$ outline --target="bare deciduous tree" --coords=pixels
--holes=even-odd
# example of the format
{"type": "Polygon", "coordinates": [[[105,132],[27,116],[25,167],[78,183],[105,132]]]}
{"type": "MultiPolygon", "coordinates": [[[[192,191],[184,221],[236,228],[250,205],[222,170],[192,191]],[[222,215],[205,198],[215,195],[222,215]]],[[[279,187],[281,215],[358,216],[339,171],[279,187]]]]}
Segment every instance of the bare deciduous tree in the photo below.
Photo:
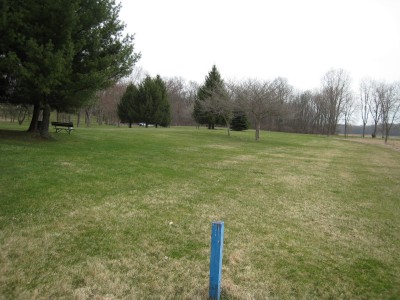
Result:
{"type": "Polygon", "coordinates": [[[119,120],[117,111],[117,107],[119,102],[127,87],[125,82],[120,82],[109,88],[98,93],[98,101],[95,108],[95,112],[97,116],[97,121],[100,126],[104,123],[108,125],[119,125],[119,120]]]}
{"type": "Polygon", "coordinates": [[[236,108],[236,104],[234,100],[233,92],[234,88],[232,84],[230,89],[228,86],[220,86],[208,91],[209,97],[200,102],[200,105],[203,112],[213,115],[216,117],[221,117],[224,121],[227,127],[228,136],[230,136],[230,127],[233,116],[234,109],[236,108]]]}
{"type": "Polygon", "coordinates": [[[348,135],[348,128],[351,123],[352,116],[354,112],[355,108],[353,98],[351,94],[348,94],[346,98],[344,99],[343,112],[343,119],[345,123],[344,125],[345,129],[345,137],[349,136],[348,135]]]}
{"type": "Polygon", "coordinates": [[[276,87],[269,81],[262,81],[251,79],[235,86],[233,90],[240,106],[242,110],[247,112],[254,118],[255,122],[255,139],[258,141],[260,137],[261,121],[268,116],[272,115],[277,110],[278,106],[276,91],[276,87]]]}
{"type": "Polygon", "coordinates": [[[24,104],[19,104],[17,105],[6,103],[0,105],[0,112],[2,113],[2,117],[5,119],[9,118],[12,123],[17,119],[20,126],[23,123],[26,117],[32,114],[32,108],[30,105],[24,104]]]}
{"type": "Polygon", "coordinates": [[[379,84],[376,81],[372,81],[374,82],[371,82],[372,92],[371,99],[369,103],[369,110],[374,122],[374,129],[372,135],[373,139],[374,138],[376,137],[378,124],[381,118],[382,109],[381,108],[382,103],[381,100],[382,95],[379,88],[379,84]]]}
{"type": "Polygon", "coordinates": [[[178,77],[168,78],[165,79],[168,97],[171,109],[171,124],[178,126],[187,125],[192,125],[195,123],[194,119],[192,115],[194,103],[198,88],[198,84],[194,82],[187,82],[183,79],[178,77]]]}
{"type": "Polygon", "coordinates": [[[387,143],[389,137],[390,131],[398,115],[400,108],[400,85],[398,82],[390,84],[382,83],[378,85],[378,94],[380,95],[381,107],[381,112],[383,131],[385,139],[385,143],[387,143]]]}
{"type": "Polygon", "coordinates": [[[343,108],[345,101],[351,92],[350,84],[351,82],[349,75],[344,70],[340,69],[336,70],[332,69],[325,74],[322,80],[322,93],[327,109],[327,134],[330,135],[335,134],[336,129],[338,121],[343,113],[343,108]]]}
{"type": "Polygon", "coordinates": [[[304,91],[306,92],[299,93],[289,104],[293,112],[293,118],[291,131],[295,132],[310,133],[317,133],[321,134],[325,132],[326,128],[327,117],[326,110],[326,106],[323,100],[321,93],[318,91],[304,91]]]}
{"type": "Polygon", "coordinates": [[[363,129],[362,136],[364,139],[365,135],[365,130],[368,119],[370,112],[370,104],[372,93],[372,81],[368,79],[363,79],[360,84],[360,108],[361,116],[363,124],[363,129]]]}
{"type": "Polygon", "coordinates": [[[276,101],[275,109],[273,113],[268,117],[269,123],[269,128],[272,130],[283,131],[285,124],[285,119],[289,117],[291,113],[289,106],[289,104],[294,98],[293,88],[288,82],[287,78],[278,77],[271,82],[272,86],[275,91],[276,101]]]}

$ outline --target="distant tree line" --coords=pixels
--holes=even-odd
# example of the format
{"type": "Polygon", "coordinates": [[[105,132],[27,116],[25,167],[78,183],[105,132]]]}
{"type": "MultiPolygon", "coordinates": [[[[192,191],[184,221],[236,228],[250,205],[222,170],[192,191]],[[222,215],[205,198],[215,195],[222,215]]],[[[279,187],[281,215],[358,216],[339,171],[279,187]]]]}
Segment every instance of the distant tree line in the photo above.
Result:
{"type": "Polygon", "coordinates": [[[261,128],[268,130],[318,134],[333,135],[337,133],[339,124],[343,124],[344,134],[347,135],[354,116],[354,112],[358,109],[362,115],[364,131],[363,136],[365,136],[365,127],[368,121],[368,117],[372,117],[374,124],[374,131],[372,135],[375,138],[378,127],[381,127],[386,143],[393,126],[399,121],[400,113],[400,82],[389,83],[366,80],[361,81],[359,94],[355,95],[351,89],[351,80],[349,74],[341,69],[333,69],[328,71],[321,80],[321,88],[313,91],[296,92],[286,79],[278,78],[268,81],[249,79],[242,82],[224,82],[215,66],[213,66],[204,83],[198,90],[193,113],[196,122],[207,125],[210,130],[217,124],[224,125],[229,128],[231,124],[233,113],[238,112],[248,117],[255,130],[255,139],[259,140],[261,128]]]}
{"type": "Polygon", "coordinates": [[[322,78],[320,87],[314,90],[296,91],[285,79],[280,77],[270,80],[248,79],[240,82],[224,81],[215,64],[201,85],[178,78],[151,78],[140,71],[132,74],[133,67],[141,55],[134,52],[134,35],[122,35],[125,27],[118,17],[121,6],[113,0],[86,1],[82,0],[59,1],[47,0],[3,0],[0,7],[0,117],[22,124],[30,119],[29,132],[39,132],[41,136],[47,137],[51,113],[60,121],[77,120],[77,126],[89,126],[93,123],[113,125],[140,123],[152,123],[164,126],[175,125],[203,125],[210,129],[225,125],[229,136],[231,130],[255,129],[255,139],[260,139],[260,129],[331,135],[338,133],[338,124],[342,124],[346,136],[353,122],[355,111],[359,111],[363,122],[363,137],[370,122],[374,125],[373,138],[381,131],[386,141],[399,120],[400,111],[400,84],[367,79],[361,82],[358,93],[351,91],[351,80],[348,73],[340,69],[329,70],[322,78]]]}
{"type": "MultiPolygon", "coordinates": [[[[225,82],[214,65],[201,86],[178,77],[150,79],[140,68],[129,79],[123,79],[106,89],[96,92],[93,98],[79,109],[76,114],[77,126],[90,126],[92,122],[109,125],[120,125],[121,121],[128,124],[139,123],[153,123],[162,125],[185,126],[204,125],[210,129],[221,126],[234,130],[244,130],[250,127],[255,129],[256,139],[260,138],[260,129],[278,131],[331,135],[342,132],[347,136],[351,127],[354,129],[353,119],[356,111],[360,112],[363,123],[363,135],[365,137],[367,125],[372,122],[373,126],[372,136],[376,137],[379,131],[386,140],[399,122],[400,112],[400,86],[399,82],[389,83],[368,79],[364,79],[360,84],[358,94],[353,93],[350,86],[351,80],[349,74],[343,70],[330,70],[322,77],[320,89],[301,91],[295,91],[286,79],[280,77],[268,81],[250,79],[239,82],[225,82]],[[126,92],[151,90],[144,87],[154,81],[158,81],[163,91],[164,110],[166,113],[164,121],[160,119],[160,110],[157,114],[154,106],[151,119],[148,113],[144,113],[143,103],[135,108],[132,113],[137,115],[129,121],[121,112],[121,102],[126,92]],[[142,110],[144,117],[138,117],[142,110]]],[[[34,108],[28,104],[4,104],[0,105],[1,117],[21,122],[32,114],[34,108]]],[[[56,115],[57,121],[71,121],[71,114],[60,111],[56,115]]],[[[155,105],[157,97],[153,95],[152,100],[155,105]]]]}
{"type": "Polygon", "coordinates": [[[293,88],[286,79],[280,77],[270,81],[250,79],[240,82],[225,83],[214,65],[205,81],[204,85],[199,88],[194,108],[194,119],[201,124],[207,124],[209,129],[213,128],[214,124],[224,124],[229,128],[235,112],[248,117],[255,130],[255,139],[259,140],[261,128],[272,130],[308,133],[325,134],[330,135],[335,134],[337,125],[340,119],[348,114],[352,96],[350,86],[350,79],[347,73],[342,70],[331,70],[323,78],[320,91],[295,93],[293,88]]]}
{"type": "MultiPolygon", "coordinates": [[[[373,136],[375,132],[375,138],[380,138],[384,140],[385,136],[385,132],[383,127],[382,125],[384,124],[380,124],[375,131],[375,127],[374,124],[370,124],[372,125],[367,125],[364,129],[363,125],[350,125],[348,129],[348,134],[362,136],[364,132],[364,136],[373,137],[373,136]]],[[[396,137],[400,136],[400,124],[398,123],[393,125],[391,130],[390,131],[390,136],[392,136],[396,137]]],[[[345,131],[344,124],[339,124],[337,129],[337,133],[343,135],[345,134],[345,131]]]]}
{"type": "Polygon", "coordinates": [[[152,123],[165,126],[174,125],[204,125],[210,129],[223,125],[229,130],[244,130],[250,127],[255,129],[255,139],[259,140],[261,129],[268,130],[331,135],[338,133],[338,125],[342,124],[346,136],[353,121],[355,111],[360,111],[363,122],[363,137],[368,123],[374,123],[373,137],[380,130],[384,135],[386,142],[391,131],[399,121],[400,93],[400,84],[365,79],[361,83],[357,95],[351,89],[351,80],[348,73],[340,69],[329,70],[321,79],[321,86],[315,90],[296,91],[285,78],[280,77],[270,80],[248,79],[240,82],[224,81],[215,64],[201,85],[178,78],[150,78],[140,69],[131,69],[141,55],[133,52],[133,36],[122,36],[123,24],[117,19],[120,7],[111,0],[103,0],[91,3],[80,0],[74,0],[65,4],[48,0],[40,4],[32,0],[22,1],[4,1],[1,13],[0,33],[2,37],[0,41],[0,117],[21,123],[30,118],[29,131],[39,131],[45,137],[48,133],[50,111],[54,111],[58,121],[77,120],[77,126],[89,126],[93,123],[112,125],[143,123],[152,123]],[[49,13],[44,16],[41,9],[44,5],[49,13]]]}

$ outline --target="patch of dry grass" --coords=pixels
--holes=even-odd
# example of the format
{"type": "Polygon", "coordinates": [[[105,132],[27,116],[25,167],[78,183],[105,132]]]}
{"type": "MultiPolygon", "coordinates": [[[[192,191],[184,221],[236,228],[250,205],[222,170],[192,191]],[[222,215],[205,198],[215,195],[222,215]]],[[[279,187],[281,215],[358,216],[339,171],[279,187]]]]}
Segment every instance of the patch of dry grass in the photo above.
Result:
{"type": "Polygon", "coordinates": [[[343,139],[346,140],[356,142],[373,145],[381,147],[384,147],[392,149],[396,151],[400,151],[400,139],[397,137],[392,137],[388,139],[387,143],[385,143],[383,139],[377,138],[365,137],[364,139],[358,136],[356,137],[351,137],[347,139],[343,139]]]}

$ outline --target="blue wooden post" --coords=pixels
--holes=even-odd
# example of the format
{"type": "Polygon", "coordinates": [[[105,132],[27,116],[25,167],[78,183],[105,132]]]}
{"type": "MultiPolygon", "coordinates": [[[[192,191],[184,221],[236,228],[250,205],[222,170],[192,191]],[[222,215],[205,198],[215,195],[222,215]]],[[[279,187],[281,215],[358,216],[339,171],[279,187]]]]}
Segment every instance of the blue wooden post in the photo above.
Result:
{"type": "Polygon", "coordinates": [[[220,300],[221,289],[222,267],[223,248],[224,232],[224,222],[221,221],[212,223],[211,244],[210,269],[210,274],[209,297],[211,299],[215,299],[220,300]]]}

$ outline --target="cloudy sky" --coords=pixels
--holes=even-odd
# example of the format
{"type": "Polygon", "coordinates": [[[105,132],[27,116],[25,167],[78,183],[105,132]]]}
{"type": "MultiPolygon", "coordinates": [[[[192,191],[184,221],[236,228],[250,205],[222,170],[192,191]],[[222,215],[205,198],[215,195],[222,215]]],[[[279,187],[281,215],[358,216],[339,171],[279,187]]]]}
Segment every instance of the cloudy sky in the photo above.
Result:
{"type": "Polygon", "coordinates": [[[303,90],[319,87],[321,78],[330,68],[342,68],[349,72],[353,80],[353,86],[357,86],[360,79],[366,77],[391,81],[400,81],[400,0],[207,0],[121,0],[122,6],[120,17],[127,25],[126,31],[135,35],[135,50],[143,53],[139,65],[153,76],[157,74],[167,77],[178,76],[201,83],[215,63],[223,78],[240,80],[245,78],[272,79],[279,76],[287,78],[294,87],[303,90]]]}

